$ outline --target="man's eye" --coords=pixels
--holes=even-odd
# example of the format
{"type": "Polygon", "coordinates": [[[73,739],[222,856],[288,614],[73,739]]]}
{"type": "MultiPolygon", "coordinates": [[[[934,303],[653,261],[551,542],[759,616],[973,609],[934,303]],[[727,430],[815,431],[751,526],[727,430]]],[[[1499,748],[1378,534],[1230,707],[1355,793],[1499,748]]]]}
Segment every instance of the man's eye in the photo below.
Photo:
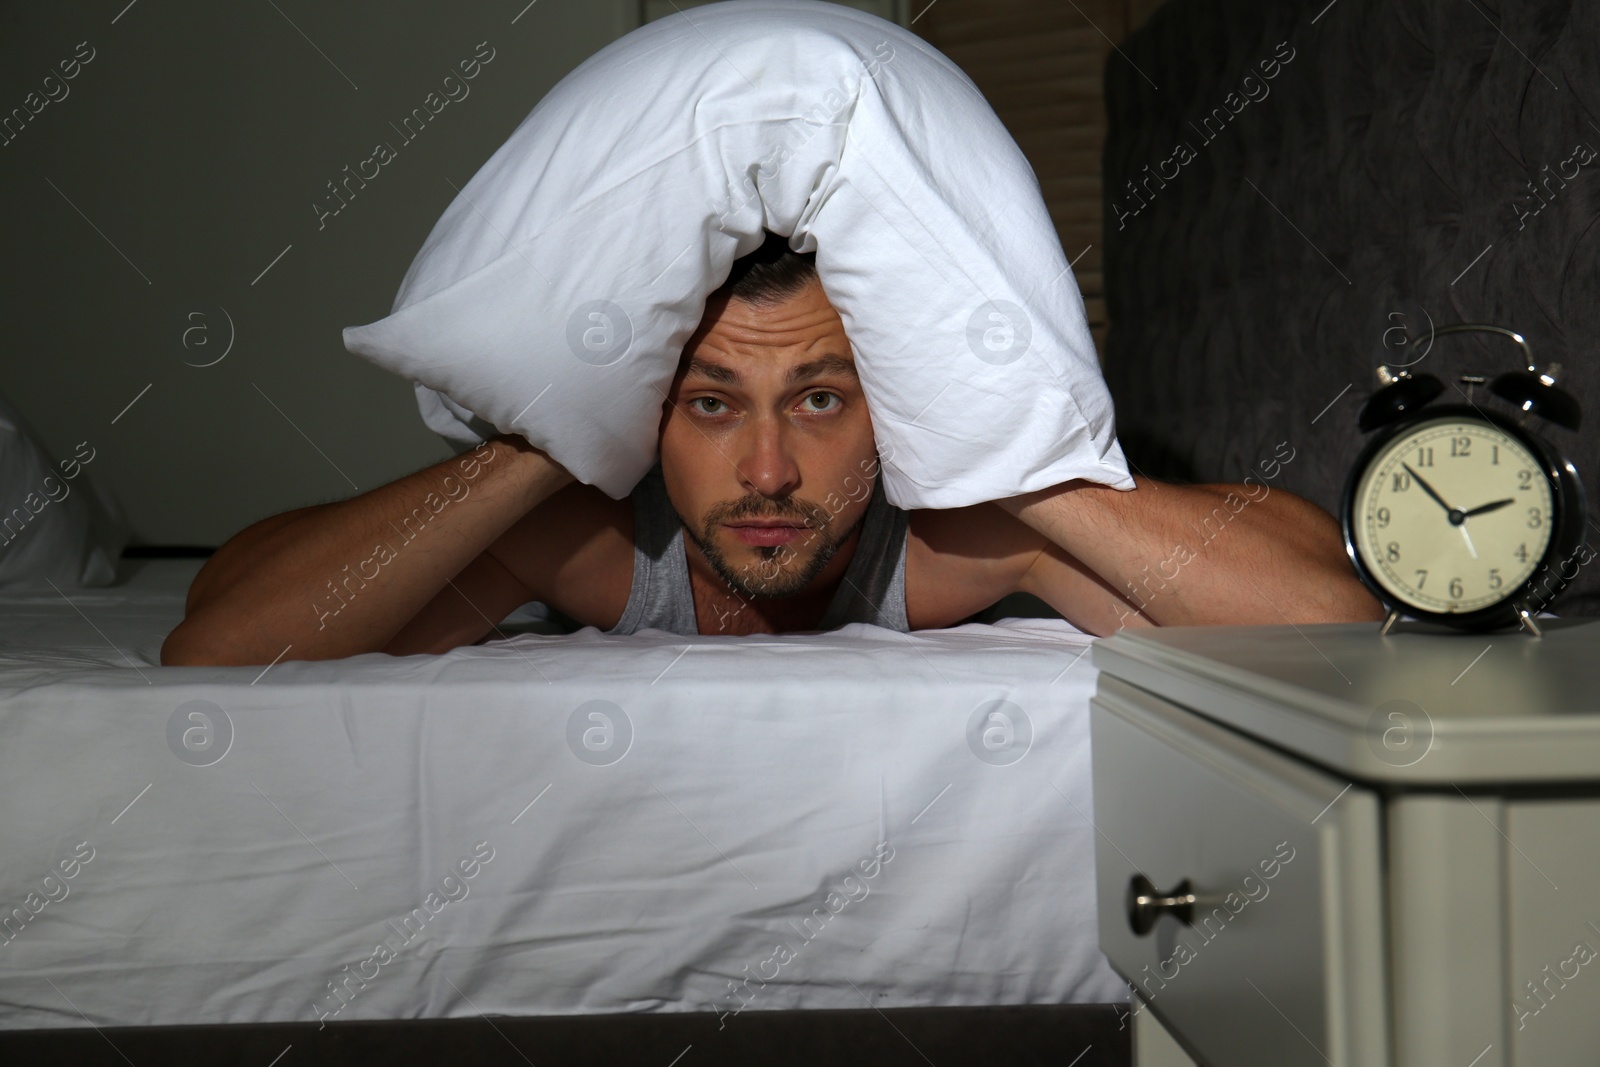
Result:
{"type": "Polygon", "coordinates": [[[819,391],[808,395],[806,399],[808,403],[822,398],[822,406],[809,409],[814,411],[823,410],[833,410],[842,400],[835,394],[823,391],[819,391]]]}
{"type": "MultiPolygon", "coordinates": [[[[719,405],[723,403],[720,399],[712,397],[699,397],[690,401],[690,405],[699,405],[706,404],[719,405]]],[[[700,413],[709,414],[716,414],[718,411],[699,406],[697,409],[700,413]]]]}

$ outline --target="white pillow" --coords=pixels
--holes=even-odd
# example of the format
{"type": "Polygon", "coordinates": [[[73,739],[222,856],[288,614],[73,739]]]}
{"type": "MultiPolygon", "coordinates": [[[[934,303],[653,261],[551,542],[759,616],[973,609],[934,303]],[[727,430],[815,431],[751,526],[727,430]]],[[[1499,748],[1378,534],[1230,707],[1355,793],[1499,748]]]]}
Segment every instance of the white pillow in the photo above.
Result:
{"type": "Polygon", "coordinates": [[[0,590],[34,589],[50,594],[52,583],[64,592],[82,586],[105,586],[115,582],[118,561],[130,535],[127,520],[115,497],[89,476],[86,469],[98,453],[89,441],[79,443],[72,454],[52,463],[16,410],[0,397],[0,590]]]}
{"type": "Polygon", "coordinates": [[[554,87],[447,208],[407,273],[388,318],[343,332],[348,349],[416,382],[425,423],[463,448],[496,430],[520,433],[586,482],[621,500],[656,460],[662,402],[709,295],[770,229],[798,252],[814,251],[823,289],[843,320],[874,421],[888,500],[903,509],[957,507],[1045,488],[1077,477],[1132,489],[1081,300],[1029,164],[975,86],[951,61],[910,32],[875,16],[819,0],[731,0],[681,12],[635,30],[590,57],[554,87]]]}

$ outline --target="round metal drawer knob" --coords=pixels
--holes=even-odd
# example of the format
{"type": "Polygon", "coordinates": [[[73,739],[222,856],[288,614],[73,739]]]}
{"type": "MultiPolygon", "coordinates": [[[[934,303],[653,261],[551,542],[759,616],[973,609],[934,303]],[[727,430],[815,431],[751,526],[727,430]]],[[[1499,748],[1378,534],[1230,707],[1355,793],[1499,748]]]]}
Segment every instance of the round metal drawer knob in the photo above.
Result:
{"type": "Polygon", "coordinates": [[[1137,873],[1130,879],[1126,897],[1126,908],[1130,927],[1137,936],[1145,936],[1151,931],[1162,914],[1169,914],[1185,925],[1192,925],[1193,911],[1197,898],[1188,879],[1184,879],[1168,893],[1163,894],[1142,874],[1137,873]]]}

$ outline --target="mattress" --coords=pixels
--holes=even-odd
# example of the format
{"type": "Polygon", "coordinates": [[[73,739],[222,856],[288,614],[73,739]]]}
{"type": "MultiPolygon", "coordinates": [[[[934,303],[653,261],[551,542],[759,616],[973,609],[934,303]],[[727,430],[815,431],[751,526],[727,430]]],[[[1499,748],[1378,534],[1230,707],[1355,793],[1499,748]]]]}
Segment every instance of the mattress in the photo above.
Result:
{"type": "Polygon", "coordinates": [[[750,637],[520,633],[442,654],[224,668],[158,667],[159,643],[176,622],[198,561],[135,562],[120,586],[5,595],[0,611],[0,1028],[24,1028],[713,1010],[731,1027],[744,1010],[1123,1002],[1128,993],[1097,948],[1087,704],[1097,677],[1086,636],[1062,620],[1013,619],[907,634],[856,624],[827,634],[750,637]]]}

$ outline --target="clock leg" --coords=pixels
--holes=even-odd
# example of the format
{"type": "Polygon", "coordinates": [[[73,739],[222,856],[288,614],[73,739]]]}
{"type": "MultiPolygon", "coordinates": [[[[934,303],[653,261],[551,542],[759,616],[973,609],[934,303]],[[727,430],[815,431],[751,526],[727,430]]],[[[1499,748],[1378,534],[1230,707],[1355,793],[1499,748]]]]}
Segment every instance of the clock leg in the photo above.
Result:
{"type": "Polygon", "coordinates": [[[1401,618],[1401,612],[1397,609],[1391,608],[1379,632],[1380,637],[1386,636],[1393,624],[1401,618]]]}
{"type": "Polygon", "coordinates": [[[1517,603],[1516,610],[1520,624],[1535,637],[1542,637],[1542,632],[1534,620],[1533,615],[1525,603],[1517,603]]]}

